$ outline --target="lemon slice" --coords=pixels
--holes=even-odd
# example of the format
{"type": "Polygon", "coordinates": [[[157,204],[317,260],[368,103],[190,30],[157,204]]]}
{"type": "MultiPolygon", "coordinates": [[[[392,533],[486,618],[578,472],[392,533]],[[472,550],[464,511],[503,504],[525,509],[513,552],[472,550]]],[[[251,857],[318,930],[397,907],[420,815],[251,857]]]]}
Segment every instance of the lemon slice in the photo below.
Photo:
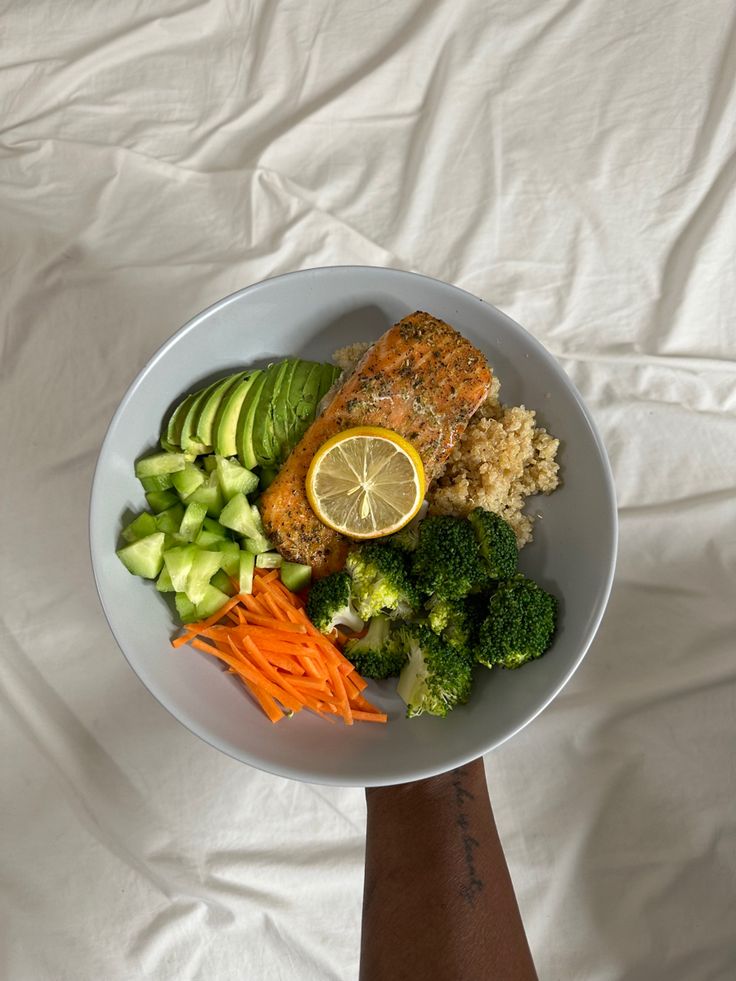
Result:
{"type": "Polygon", "coordinates": [[[323,444],[312,459],[306,478],[306,491],[309,502],[319,520],[332,529],[354,539],[369,539],[391,534],[399,530],[415,516],[423,501],[425,490],[425,476],[421,457],[410,443],[394,431],[378,427],[357,427],[340,432],[323,444]]]}

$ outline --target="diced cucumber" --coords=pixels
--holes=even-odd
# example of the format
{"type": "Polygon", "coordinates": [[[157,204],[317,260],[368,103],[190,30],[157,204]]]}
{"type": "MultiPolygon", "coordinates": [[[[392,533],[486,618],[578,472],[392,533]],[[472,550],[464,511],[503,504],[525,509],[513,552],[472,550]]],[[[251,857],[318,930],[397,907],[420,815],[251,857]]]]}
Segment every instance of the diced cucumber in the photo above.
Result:
{"type": "Polygon", "coordinates": [[[203,523],[203,530],[207,531],[223,539],[229,539],[229,532],[220,522],[215,519],[206,516],[203,523]]]}
{"type": "Polygon", "coordinates": [[[255,555],[269,552],[273,549],[273,545],[265,535],[260,534],[252,537],[245,537],[243,540],[243,547],[246,551],[255,555]]]}
{"type": "Polygon", "coordinates": [[[169,572],[165,565],[164,565],[156,581],[156,589],[160,592],[175,592],[174,587],[169,572]]]}
{"type": "Polygon", "coordinates": [[[122,537],[124,541],[131,543],[154,533],[158,530],[156,519],[153,515],[148,512],[142,512],[129,524],[122,530],[122,537]]]}
{"type": "Polygon", "coordinates": [[[211,578],[220,567],[220,553],[195,548],[195,552],[186,584],[185,592],[192,602],[198,605],[204,597],[211,578]]]}
{"type": "Polygon", "coordinates": [[[169,490],[172,486],[172,478],[170,474],[161,474],[153,476],[140,478],[140,483],[142,484],[144,492],[169,490]]]}
{"type": "Polygon", "coordinates": [[[239,593],[248,594],[252,593],[255,562],[255,557],[253,554],[241,551],[239,554],[239,593]]]}
{"type": "Polygon", "coordinates": [[[230,577],[221,569],[219,569],[210,580],[211,584],[229,596],[235,595],[236,590],[230,577]]]}
{"type": "Polygon", "coordinates": [[[216,472],[212,472],[209,476],[205,483],[199,487],[194,492],[185,499],[187,503],[193,502],[205,504],[207,510],[207,514],[213,518],[219,518],[224,503],[216,472]]]}
{"type": "Polygon", "coordinates": [[[174,506],[178,501],[178,496],[173,490],[164,490],[162,491],[151,491],[145,494],[146,498],[149,505],[152,509],[157,514],[174,506]]]}
{"type": "Polygon", "coordinates": [[[193,545],[186,545],[172,548],[165,551],[163,557],[167,569],[170,575],[172,583],[177,592],[185,592],[188,579],[195,555],[200,551],[193,545]]]}
{"type": "Polygon", "coordinates": [[[217,467],[217,460],[214,454],[209,454],[203,458],[203,465],[205,472],[210,473],[214,471],[217,467]]]}
{"type": "Polygon", "coordinates": [[[208,531],[203,529],[198,535],[195,540],[195,544],[202,548],[209,549],[214,545],[223,541],[220,537],[208,531]]]}
{"type": "Polygon", "coordinates": [[[282,564],[283,560],[279,553],[271,551],[255,555],[255,565],[257,568],[268,569],[280,568],[282,564]]]}
{"type": "Polygon", "coordinates": [[[177,592],[175,598],[175,605],[179,616],[183,624],[185,624],[196,621],[198,618],[196,607],[186,595],[184,592],[177,592]]]}
{"type": "Polygon", "coordinates": [[[144,578],[155,579],[161,570],[163,562],[164,532],[155,532],[118,550],[116,554],[131,573],[144,578]]]}
{"type": "Polygon", "coordinates": [[[178,534],[184,514],[184,506],[177,500],[174,505],[157,514],[156,518],[156,522],[158,530],[172,536],[178,534]]]}
{"type": "Polygon", "coordinates": [[[240,550],[238,544],[229,540],[219,540],[208,546],[208,550],[218,552],[220,556],[220,568],[224,570],[229,576],[237,577],[239,568],[239,560],[240,550]]]}
{"type": "Polygon", "coordinates": [[[201,600],[196,606],[197,619],[203,619],[212,616],[228,602],[229,596],[215,586],[208,583],[205,588],[203,596],[201,600]]]}
{"type": "Polygon", "coordinates": [[[262,524],[257,509],[250,505],[242,492],[237,492],[224,507],[219,517],[220,523],[226,527],[248,537],[254,537],[262,533],[262,524]]]}
{"type": "Polygon", "coordinates": [[[161,452],[138,460],[135,465],[135,475],[139,478],[155,476],[163,474],[172,474],[184,469],[186,461],[182,453],[161,452]]]}
{"type": "Polygon", "coordinates": [[[243,467],[236,461],[220,456],[215,457],[219,482],[224,496],[228,501],[239,492],[247,496],[257,488],[259,483],[257,475],[243,467]]]}
{"type": "Polygon", "coordinates": [[[203,522],[206,515],[206,506],[203,504],[192,502],[187,505],[179,530],[179,533],[186,541],[193,542],[197,537],[201,531],[203,522]]]}
{"type": "Polygon", "coordinates": [[[172,476],[172,484],[183,500],[188,497],[205,482],[205,475],[194,463],[186,463],[185,467],[180,471],[172,476]]]}
{"type": "Polygon", "coordinates": [[[284,561],[280,568],[280,578],[286,588],[293,592],[299,592],[310,585],[312,574],[311,566],[292,562],[284,561]]]}

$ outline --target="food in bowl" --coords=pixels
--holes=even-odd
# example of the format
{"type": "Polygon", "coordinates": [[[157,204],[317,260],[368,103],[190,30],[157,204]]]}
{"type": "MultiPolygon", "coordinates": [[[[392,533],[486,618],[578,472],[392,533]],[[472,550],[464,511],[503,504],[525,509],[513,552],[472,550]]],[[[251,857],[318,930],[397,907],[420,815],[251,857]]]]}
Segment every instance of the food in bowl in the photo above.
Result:
{"type": "Polygon", "coordinates": [[[423,714],[442,716],[470,698],[476,666],[516,668],[548,651],[556,625],[556,598],[517,571],[518,549],[531,539],[531,519],[521,511],[524,498],[539,489],[549,493],[557,486],[556,440],[534,426],[534,415],[522,407],[503,409],[498,402],[498,386],[484,356],[447,323],[419,311],[399,322],[365,350],[340,351],[337,366],[290,359],[259,369],[238,371],[184,398],[171,414],[161,439],[162,451],[137,461],[136,470],[150,506],[122,531],[126,543],[117,553],[131,573],[154,579],[161,594],[171,595],[185,631],[173,644],[187,643],[218,659],[240,678],[272,722],[306,708],[328,718],[336,714],[346,721],[387,721],[365,696],[368,679],[399,678],[397,689],[411,717],[423,714]]]}

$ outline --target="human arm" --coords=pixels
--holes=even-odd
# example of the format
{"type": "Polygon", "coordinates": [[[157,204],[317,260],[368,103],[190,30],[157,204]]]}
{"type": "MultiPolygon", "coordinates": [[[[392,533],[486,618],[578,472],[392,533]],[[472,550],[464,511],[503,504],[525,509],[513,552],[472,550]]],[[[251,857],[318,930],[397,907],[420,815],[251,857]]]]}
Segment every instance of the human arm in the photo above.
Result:
{"type": "Polygon", "coordinates": [[[367,789],[367,830],[360,981],[414,981],[430,977],[437,981],[536,981],[537,977],[490,805],[482,759],[436,777],[402,785],[367,789]]]}

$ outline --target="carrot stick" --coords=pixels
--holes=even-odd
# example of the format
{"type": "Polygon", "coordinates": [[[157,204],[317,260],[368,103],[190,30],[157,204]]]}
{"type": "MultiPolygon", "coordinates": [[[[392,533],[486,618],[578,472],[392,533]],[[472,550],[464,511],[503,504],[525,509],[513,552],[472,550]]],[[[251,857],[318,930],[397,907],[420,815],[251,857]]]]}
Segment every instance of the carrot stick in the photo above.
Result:
{"type": "Polygon", "coordinates": [[[385,723],[388,721],[388,717],[385,713],[375,712],[370,712],[358,710],[352,710],[353,718],[357,720],[375,722],[385,723]]]}

